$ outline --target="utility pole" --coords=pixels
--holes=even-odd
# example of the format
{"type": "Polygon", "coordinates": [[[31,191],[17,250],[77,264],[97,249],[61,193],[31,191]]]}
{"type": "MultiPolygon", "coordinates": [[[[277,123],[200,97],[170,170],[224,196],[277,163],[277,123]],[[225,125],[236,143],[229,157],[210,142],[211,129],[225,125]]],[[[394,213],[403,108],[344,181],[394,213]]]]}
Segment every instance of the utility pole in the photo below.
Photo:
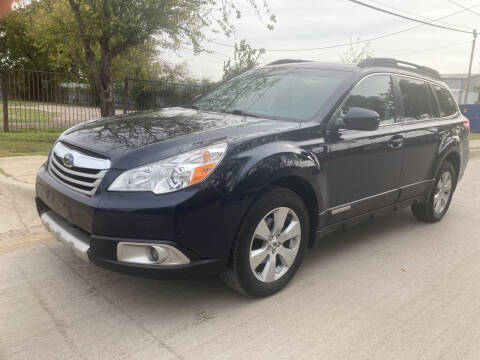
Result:
{"type": "Polygon", "coordinates": [[[464,99],[464,104],[467,104],[468,94],[470,89],[471,75],[472,65],[474,56],[475,44],[476,44],[477,32],[475,28],[473,31],[473,39],[471,53],[469,67],[468,75],[467,79],[465,92],[464,99]]]}

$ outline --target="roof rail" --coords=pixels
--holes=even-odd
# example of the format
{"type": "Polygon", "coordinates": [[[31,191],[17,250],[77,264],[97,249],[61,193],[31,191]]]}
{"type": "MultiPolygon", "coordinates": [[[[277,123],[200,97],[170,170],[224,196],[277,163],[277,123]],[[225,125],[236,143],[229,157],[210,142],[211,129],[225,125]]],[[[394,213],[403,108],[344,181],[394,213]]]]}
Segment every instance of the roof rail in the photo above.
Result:
{"type": "Polygon", "coordinates": [[[441,75],[437,70],[427,67],[404,61],[397,60],[392,58],[367,58],[358,64],[358,66],[363,67],[371,67],[375,66],[384,67],[391,67],[403,69],[412,71],[426,75],[430,76],[437,79],[441,79],[441,75]]]}
{"type": "Polygon", "coordinates": [[[264,66],[266,66],[277,65],[293,63],[310,62],[312,62],[308,60],[294,59],[280,59],[275,61],[274,61],[264,66]]]}

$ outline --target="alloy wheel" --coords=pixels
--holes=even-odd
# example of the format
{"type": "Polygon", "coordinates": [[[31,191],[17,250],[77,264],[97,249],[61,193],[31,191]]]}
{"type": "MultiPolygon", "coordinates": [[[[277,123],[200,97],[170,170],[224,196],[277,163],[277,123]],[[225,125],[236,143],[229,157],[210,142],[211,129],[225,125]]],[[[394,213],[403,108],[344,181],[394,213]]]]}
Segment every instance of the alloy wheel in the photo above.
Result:
{"type": "Polygon", "coordinates": [[[285,207],[279,207],[266,214],[257,226],[251,241],[249,254],[250,268],[256,279],[262,282],[272,282],[281,278],[287,272],[294,262],[297,256],[300,245],[301,237],[301,225],[298,216],[292,209],[285,207]]]}
{"type": "Polygon", "coordinates": [[[444,171],[441,175],[437,183],[435,192],[433,200],[433,207],[436,214],[441,214],[445,209],[448,203],[452,190],[453,181],[452,180],[452,174],[448,171],[444,171]]]}

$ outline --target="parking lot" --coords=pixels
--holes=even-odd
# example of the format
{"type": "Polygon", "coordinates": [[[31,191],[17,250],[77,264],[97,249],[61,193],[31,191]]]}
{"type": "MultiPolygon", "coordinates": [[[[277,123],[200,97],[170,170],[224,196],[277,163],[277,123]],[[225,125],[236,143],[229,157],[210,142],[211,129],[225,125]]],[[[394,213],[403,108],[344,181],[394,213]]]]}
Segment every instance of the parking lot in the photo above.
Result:
{"type": "Polygon", "coordinates": [[[277,295],[260,300],[246,298],[230,290],[215,277],[183,281],[161,281],[131,277],[110,272],[82,262],[40,227],[29,198],[33,193],[32,172],[21,173],[12,180],[16,164],[0,163],[0,208],[2,215],[0,222],[0,359],[122,359],[303,359],[478,359],[480,349],[480,157],[471,159],[466,173],[456,192],[450,211],[441,223],[425,224],[415,220],[408,209],[333,234],[308,253],[301,269],[287,288],[277,295]]]}

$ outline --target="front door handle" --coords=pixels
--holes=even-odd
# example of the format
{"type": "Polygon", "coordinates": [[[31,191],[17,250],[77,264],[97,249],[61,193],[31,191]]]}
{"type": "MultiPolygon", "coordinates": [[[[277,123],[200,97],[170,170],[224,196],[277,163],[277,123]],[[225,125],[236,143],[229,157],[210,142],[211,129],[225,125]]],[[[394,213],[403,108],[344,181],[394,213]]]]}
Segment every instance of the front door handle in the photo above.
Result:
{"type": "Polygon", "coordinates": [[[405,139],[405,137],[401,135],[395,135],[390,139],[388,143],[389,147],[396,149],[400,148],[404,145],[405,139]]]}

